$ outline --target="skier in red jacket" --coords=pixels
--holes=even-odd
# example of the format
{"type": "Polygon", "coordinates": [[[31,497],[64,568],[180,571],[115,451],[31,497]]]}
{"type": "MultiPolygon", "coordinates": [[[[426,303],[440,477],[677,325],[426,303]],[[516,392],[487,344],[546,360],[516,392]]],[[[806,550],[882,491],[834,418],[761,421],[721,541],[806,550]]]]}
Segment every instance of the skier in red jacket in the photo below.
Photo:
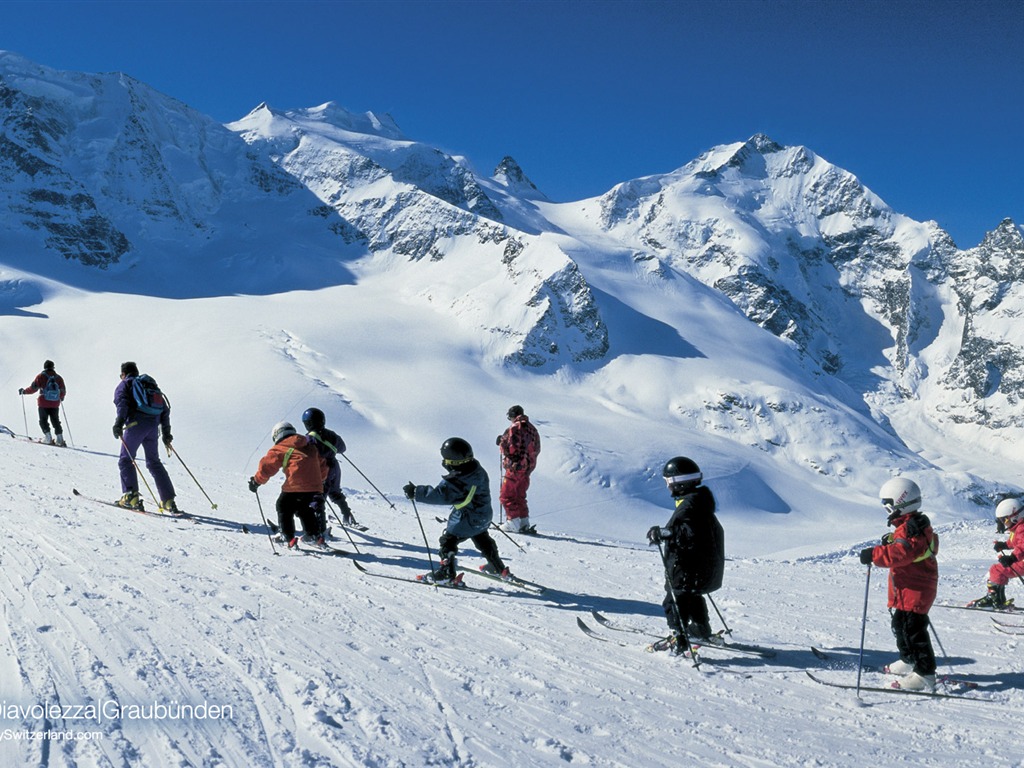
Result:
{"type": "Polygon", "coordinates": [[[507,515],[507,521],[501,526],[504,531],[535,534],[537,529],[530,521],[526,496],[530,483],[530,476],[535,468],[540,448],[540,435],[520,405],[514,405],[506,412],[511,425],[496,441],[501,454],[504,473],[499,496],[499,500],[507,515]]]}
{"type": "Polygon", "coordinates": [[[997,505],[995,513],[998,532],[1008,534],[1006,539],[993,542],[999,560],[990,567],[988,574],[988,593],[983,597],[973,601],[968,606],[997,609],[1009,607],[1013,601],[1006,598],[1005,589],[1011,579],[1024,577],[1024,501],[1017,499],[1005,499],[997,505]]]}
{"type": "Polygon", "coordinates": [[[886,667],[887,672],[900,676],[897,686],[908,690],[934,691],[936,662],[929,635],[929,611],[937,594],[938,568],[936,558],[939,542],[928,517],[920,512],[921,492],[916,483],[905,478],[898,477],[885,482],[878,494],[889,512],[888,525],[895,526],[895,531],[883,537],[882,545],[863,549],[860,554],[860,563],[889,568],[888,604],[892,614],[892,628],[900,655],[899,659],[886,667]]]}
{"type": "Polygon", "coordinates": [[[324,503],[323,489],[327,474],[327,466],[313,441],[297,434],[295,429],[289,422],[280,422],[273,428],[272,437],[274,444],[260,461],[256,472],[249,480],[249,488],[254,494],[279,471],[283,471],[285,478],[276,506],[280,531],[290,550],[298,545],[294,517],[298,516],[306,533],[317,548],[326,549],[321,521],[323,517],[321,513],[324,503]]]}
{"type": "Polygon", "coordinates": [[[55,444],[62,447],[66,445],[60,420],[60,407],[66,395],[66,388],[64,380],[55,370],[55,364],[50,360],[46,360],[43,365],[43,369],[28,387],[19,389],[19,395],[30,395],[39,392],[37,400],[40,427],[43,433],[43,442],[47,444],[55,444]],[[50,422],[53,426],[54,434],[50,433],[50,422]]]}

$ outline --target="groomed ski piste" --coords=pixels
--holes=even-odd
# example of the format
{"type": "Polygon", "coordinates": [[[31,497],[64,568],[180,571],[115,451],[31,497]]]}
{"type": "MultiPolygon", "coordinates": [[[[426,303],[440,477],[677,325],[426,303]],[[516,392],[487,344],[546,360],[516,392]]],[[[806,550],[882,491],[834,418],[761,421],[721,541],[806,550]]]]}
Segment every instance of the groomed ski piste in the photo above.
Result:
{"type": "MultiPolygon", "coordinates": [[[[816,684],[805,671],[836,682],[854,683],[867,572],[854,555],[861,545],[799,558],[731,558],[724,586],[714,597],[736,640],[774,649],[774,659],[707,649],[699,670],[687,659],[644,651],[648,638],[609,630],[592,619],[592,609],[617,622],[662,632],[660,562],[639,529],[624,518],[620,537],[586,537],[577,519],[570,537],[548,527],[557,515],[537,515],[538,526],[551,537],[497,538],[512,571],[547,587],[541,595],[466,576],[492,593],[465,592],[368,577],[344,557],[304,557],[273,548],[243,478],[208,466],[192,467],[217,505],[215,511],[172,460],[181,508],[200,516],[197,522],[133,514],[72,496],[72,485],[95,497],[116,496],[116,461],[111,451],[56,449],[0,436],[0,503],[7,533],[0,541],[0,591],[4,596],[0,674],[5,765],[410,766],[598,765],[859,766],[899,762],[933,766],[969,766],[1001,761],[1015,743],[1016,713],[1024,702],[1024,666],[1017,638],[999,633],[987,613],[933,608],[932,619],[942,644],[939,672],[977,683],[970,702],[847,691],[816,684]],[[578,630],[577,618],[626,646],[596,641],[578,630]],[[40,738],[43,732],[78,734],[75,738],[40,738]]],[[[397,492],[384,499],[352,482],[350,504],[370,531],[351,534],[365,569],[409,577],[428,567],[423,538],[411,506],[397,492]]],[[[940,602],[962,602],[982,593],[993,526],[979,521],[937,526],[942,537],[940,602]]],[[[864,663],[876,669],[895,658],[885,605],[885,571],[874,570],[870,580],[864,663]]],[[[863,686],[886,686],[891,678],[865,670],[863,686]]],[[[432,546],[441,526],[420,510],[432,546]]],[[[467,571],[483,561],[470,547],[460,562],[467,571]]],[[[274,485],[260,493],[264,512],[273,510],[274,485]]],[[[354,547],[336,528],[338,547],[354,547]]]]}

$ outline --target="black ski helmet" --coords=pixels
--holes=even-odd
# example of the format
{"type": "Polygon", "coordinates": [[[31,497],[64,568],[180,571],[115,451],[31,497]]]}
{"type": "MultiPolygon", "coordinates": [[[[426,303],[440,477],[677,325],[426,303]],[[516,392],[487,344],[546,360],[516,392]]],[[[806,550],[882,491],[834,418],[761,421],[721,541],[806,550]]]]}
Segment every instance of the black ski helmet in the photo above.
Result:
{"type": "Polygon", "coordinates": [[[507,414],[507,419],[511,421],[517,417],[524,415],[524,408],[520,405],[513,405],[508,409],[507,414]]]}
{"type": "Polygon", "coordinates": [[[474,459],[473,452],[471,445],[464,439],[457,437],[453,437],[446,440],[442,445],[440,450],[442,457],[442,464],[445,468],[450,469],[466,463],[474,459]]]}
{"type": "Polygon", "coordinates": [[[325,414],[318,408],[312,407],[305,410],[302,416],[302,421],[307,431],[313,431],[325,428],[325,414]]]}
{"type": "Polygon", "coordinates": [[[670,491],[674,496],[697,487],[702,483],[702,472],[694,461],[686,457],[677,456],[671,459],[666,463],[663,469],[663,476],[670,491]]]}

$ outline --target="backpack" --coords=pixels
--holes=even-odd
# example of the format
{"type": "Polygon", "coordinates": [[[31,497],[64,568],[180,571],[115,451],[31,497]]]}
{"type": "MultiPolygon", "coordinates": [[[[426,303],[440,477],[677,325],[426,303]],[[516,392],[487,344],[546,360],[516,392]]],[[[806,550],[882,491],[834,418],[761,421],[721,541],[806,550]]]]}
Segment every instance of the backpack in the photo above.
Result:
{"type": "Polygon", "coordinates": [[[48,375],[47,381],[43,388],[41,393],[44,400],[58,403],[61,399],[61,391],[59,382],[56,376],[52,375],[48,375]]]}
{"type": "Polygon", "coordinates": [[[134,377],[132,384],[132,393],[137,411],[149,416],[157,416],[161,414],[168,408],[169,402],[154,379],[146,373],[134,377]]]}

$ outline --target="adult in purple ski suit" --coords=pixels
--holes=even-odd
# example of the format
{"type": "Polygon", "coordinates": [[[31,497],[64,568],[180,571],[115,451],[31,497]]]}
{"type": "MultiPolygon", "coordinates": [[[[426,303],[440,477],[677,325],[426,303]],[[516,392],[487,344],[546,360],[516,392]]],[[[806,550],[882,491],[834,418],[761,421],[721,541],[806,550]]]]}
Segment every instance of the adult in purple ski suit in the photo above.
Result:
{"type": "Polygon", "coordinates": [[[154,480],[161,508],[169,508],[173,506],[175,491],[167,471],[159,457],[159,436],[167,447],[172,441],[169,413],[170,405],[166,404],[159,415],[148,415],[138,410],[132,391],[133,381],[140,374],[135,362],[124,362],[121,367],[121,380],[114,391],[114,402],[116,409],[116,418],[113,428],[114,437],[122,441],[118,464],[123,494],[138,494],[139,487],[135,459],[139,446],[143,449],[147,468],[154,480]]]}

